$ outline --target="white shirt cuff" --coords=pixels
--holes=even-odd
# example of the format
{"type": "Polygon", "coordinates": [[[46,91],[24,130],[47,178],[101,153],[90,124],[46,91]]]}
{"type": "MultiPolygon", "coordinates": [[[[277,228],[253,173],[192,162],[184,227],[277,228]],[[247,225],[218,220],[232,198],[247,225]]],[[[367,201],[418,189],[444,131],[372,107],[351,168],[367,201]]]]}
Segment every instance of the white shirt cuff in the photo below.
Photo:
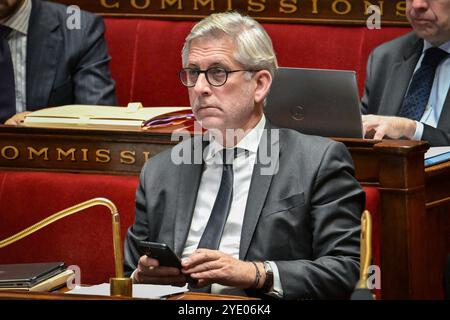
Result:
{"type": "Polygon", "coordinates": [[[275,262],[271,261],[268,261],[270,264],[273,271],[273,286],[271,290],[267,293],[266,294],[273,297],[278,298],[283,298],[283,291],[279,274],[279,271],[275,262]]]}
{"type": "Polygon", "coordinates": [[[134,276],[135,276],[135,275],[137,271],[137,269],[135,269],[131,275],[130,276],[131,280],[132,279],[133,284],[137,283],[134,276]]]}
{"type": "Polygon", "coordinates": [[[424,131],[424,127],[423,123],[416,121],[416,129],[414,134],[411,140],[415,140],[418,141],[422,139],[423,131],[424,131]]]}

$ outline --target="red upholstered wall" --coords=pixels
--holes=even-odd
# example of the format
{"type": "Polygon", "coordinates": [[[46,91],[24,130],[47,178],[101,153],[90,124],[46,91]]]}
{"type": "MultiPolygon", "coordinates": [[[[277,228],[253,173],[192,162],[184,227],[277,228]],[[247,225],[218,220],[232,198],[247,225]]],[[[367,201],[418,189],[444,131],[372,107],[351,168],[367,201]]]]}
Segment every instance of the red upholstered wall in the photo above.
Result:
{"type": "MultiPolygon", "coordinates": [[[[24,172],[0,172],[0,239],[3,239],[59,211],[76,204],[97,197],[104,197],[109,199],[117,206],[121,219],[121,230],[123,238],[127,229],[134,221],[134,213],[135,193],[138,177],[56,173],[24,172]]],[[[81,282],[91,284],[108,282],[109,277],[114,276],[114,267],[112,237],[111,216],[107,207],[94,207],[75,214],[51,225],[7,247],[0,250],[0,263],[21,263],[32,262],[65,261],[68,265],[75,264],[81,268],[81,282]]]]}
{"type": "MultiPolygon", "coordinates": [[[[184,40],[194,22],[186,21],[166,21],[146,19],[139,19],[105,18],[107,30],[106,35],[110,53],[112,57],[111,66],[113,76],[117,84],[117,92],[120,105],[125,105],[131,101],[140,101],[146,106],[156,106],[189,105],[187,91],[179,82],[177,74],[181,66],[181,51],[184,40]]],[[[277,54],[280,66],[353,70],[357,72],[358,83],[361,93],[364,82],[366,61],[371,50],[378,45],[409,31],[407,27],[385,27],[380,30],[370,30],[364,27],[356,26],[330,26],[295,24],[283,24],[265,23],[264,26],[271,37],[277,54]]]]}

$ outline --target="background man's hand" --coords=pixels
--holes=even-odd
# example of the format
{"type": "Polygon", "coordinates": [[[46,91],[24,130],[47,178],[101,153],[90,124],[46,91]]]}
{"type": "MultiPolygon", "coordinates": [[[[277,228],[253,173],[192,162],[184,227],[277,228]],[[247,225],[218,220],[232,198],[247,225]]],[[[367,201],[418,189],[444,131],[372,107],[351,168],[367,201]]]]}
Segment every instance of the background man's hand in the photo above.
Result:
{"type": "Polygon", "coordinates": [[[363,115],[362,119],[364,134],[365,137],[372,138],[378,140],[380,140],[386,137],[393,139],[407,138],[410,139],[413,137],[416,129],[416,122],[413,120],[405,118],[390,116],[367,115],[363,115]]]}
{"type": "MultiPolygon", "coordinates": [[[[187,258],[182,260],[183,272],[184,274],[188,274],[194,279],[198,279],[198,287],[203,287],[212,283],[218,283],[223,285],[235,287],[244,289],[249,288],[254,284],[256,272],[255,267],[252,262],[247,262],[235,259],[232,256],[216,250],[201,249],[197,249],[192,255],[187,258]]],[[[260,286],[264,283],[264,278],[265,276],[261,262],[259,266],[261,277],[259,282],[260,286]]]]}

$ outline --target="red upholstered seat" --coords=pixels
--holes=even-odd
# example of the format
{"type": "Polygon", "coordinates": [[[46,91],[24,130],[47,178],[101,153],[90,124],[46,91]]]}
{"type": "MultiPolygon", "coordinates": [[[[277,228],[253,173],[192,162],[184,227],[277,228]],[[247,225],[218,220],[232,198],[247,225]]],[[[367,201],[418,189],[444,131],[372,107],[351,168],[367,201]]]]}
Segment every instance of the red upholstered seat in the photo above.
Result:
{"type": "MultiPolygon", "coordinates": [[[[41,220],[54,213],[81,202],[97,197],[104,197],[109,199],[117,206],[121,219],[121,230],[123,238],[128,227],[133,223],[134,215],[135,192],[137,185],[137,177],[58,173],[22,172],[0,172],[0,239],[4,239],[41,220]]],[[[81,282],[91,284],[108,282],[109,277],[114,276],[114,267],[112,237],[111,216],[107,207],[94,207],[65,218],[11,245],[0,250],[0,263],[15,263],[59,261],[77,265],[81,268],[81,282]]]]}
{"type": "MultiPolygon", "coordinates": [[[[106,18],[105,22],[107,30],[106,35],[110,54],[112,58],[111,64],[112,74],[117,84],[117,93],[120,105],[125,105],[131,101],[140,101],[146,106],[162,106],[189,105],[187,91],[179,82],[177,74],[181,66],[181,51],[184,40],[195,22],[189,21],[168,21],[145,19],[106,18]]],[[[271,37],[281,66],[353,70],[357,72],[358,82],[361,93],[363,87],[365,75],[365,67],[368,55],[373,48],[382,43],[410,31],[407,27],[384,27],[380,30],[371,30],[361,26],[330,26],[295,24],[286,24],[264,23],[265,28],[271,37]]]]}

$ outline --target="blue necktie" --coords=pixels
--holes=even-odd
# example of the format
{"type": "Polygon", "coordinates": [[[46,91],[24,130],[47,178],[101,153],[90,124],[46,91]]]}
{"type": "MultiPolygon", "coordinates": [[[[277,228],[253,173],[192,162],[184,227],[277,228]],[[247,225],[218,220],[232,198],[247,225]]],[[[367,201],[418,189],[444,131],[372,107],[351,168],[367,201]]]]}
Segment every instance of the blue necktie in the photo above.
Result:
{"type": "Polygon", "coordinates": [[[420,68],[415,72],[407,93],[404,99],[403,106],[399,115],[400,117],[404,117],[418,121],[421,119],[429,99],[433,83],[436,70],[440,62],[448,56],[448,53],[441,49],[433,47],[426,50],[420,68]]]}
{"type": "Polygon", "coordinates": [[[16,113],[15,96],[15,91],[14,72],[10,49],[8,44],[7,37],[11,30],[10,28],[2,25],[0,25],[0,124],[2,124],[8,119],[16,113]]]}

